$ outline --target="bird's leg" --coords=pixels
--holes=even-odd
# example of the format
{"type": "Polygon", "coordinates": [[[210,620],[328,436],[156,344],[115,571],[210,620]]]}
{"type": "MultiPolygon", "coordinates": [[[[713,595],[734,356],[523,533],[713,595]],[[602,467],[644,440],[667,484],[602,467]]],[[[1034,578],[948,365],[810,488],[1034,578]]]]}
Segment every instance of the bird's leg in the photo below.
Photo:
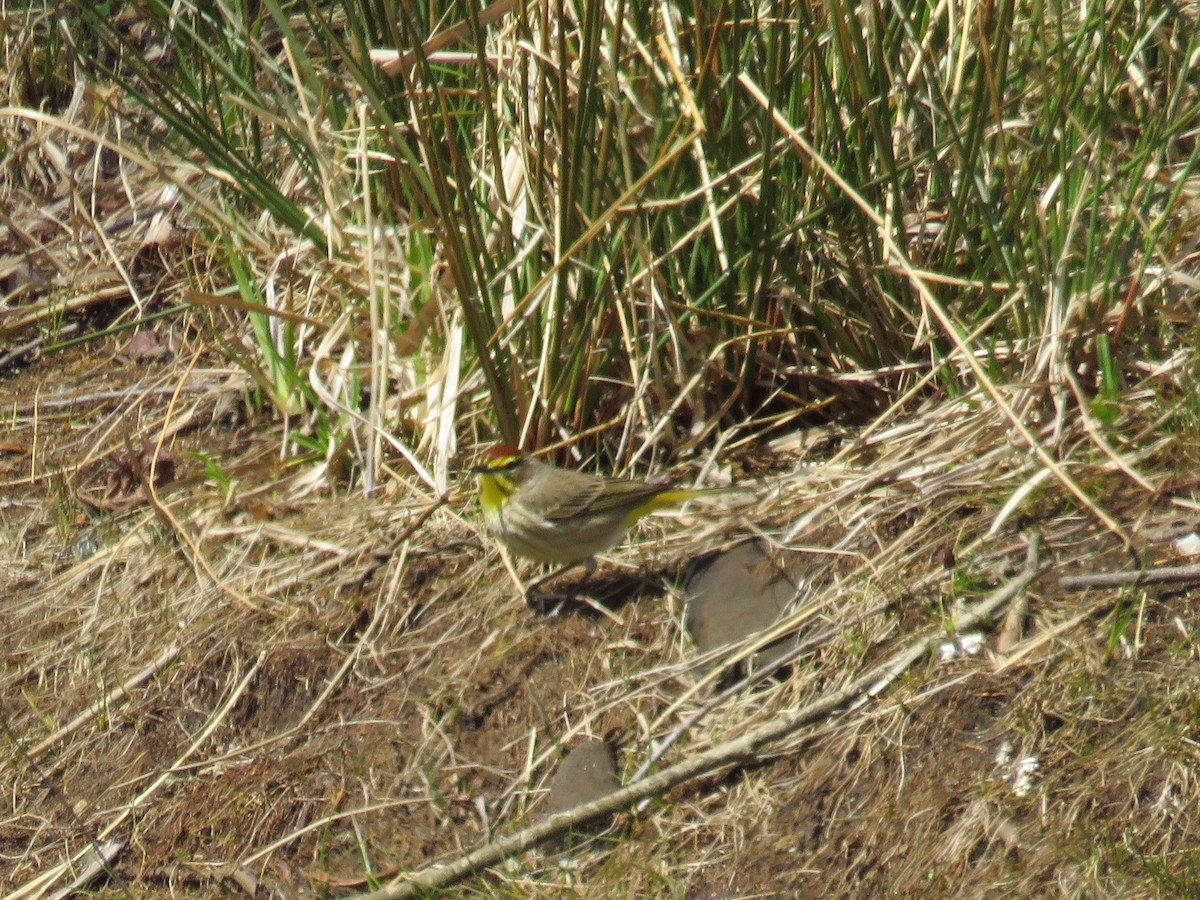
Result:
{"type": "Polygon", "coordinates": [[[553,580],[571,570],[577,564],[568,564],[551,570],[550,572],[538,578],[526,588],[526,596],[527,598],[532,594],[540,587],[546,583],[553,580]]]}
{"type": "Polygon", "coordinates": [[[526,604],[535,612],[546,617],[552,617],[560,613],[563,602],[569,599],[573,599],[573,593],[561,592],[550,592],[539,597],[536,592],[542,585],[554,580],[579,565],[583,565],[585,572],[585,579],[590,578],[596,569],[595,557],[589,557],[582,561],[570,563],[556,568],[539,578],[526,588],[525,595],[526,604]],[[547,602],[557,600],[553,607],[549,606],[547,602]]]}

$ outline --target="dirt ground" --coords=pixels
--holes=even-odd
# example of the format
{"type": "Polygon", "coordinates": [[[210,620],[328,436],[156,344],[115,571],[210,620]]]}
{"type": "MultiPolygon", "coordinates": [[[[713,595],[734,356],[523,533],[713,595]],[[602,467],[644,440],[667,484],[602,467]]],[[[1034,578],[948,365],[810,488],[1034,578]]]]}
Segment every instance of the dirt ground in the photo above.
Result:
{"type": "MultiPolygon", "coordinates": [[[[1018,638],[1002,653],[991,630],[974,653],[946,632],[945,616],[1012,577],[1024,549],[1015,527],[983,539],[999,505],[981,492],[984,473],[1003,491],[1019,482],[1025,461],[995,463],[992,470],[879,473],[914,448],[894,436],[864,449],[873,466],[764,453],[758,504],[746,513],[654,520],[578,591],[599,601],[570,603],[549,619],[528,609],[462,493],[441,506],[402,478],[364,500],[329,479],[301,491],[305,465],[273,456],[274,423],[257,417],[223,360],[202,352],[184,380],[173,363],[192,338],[164,328],[170,358],[132,361],[123,337],[0,374],[0,399],[13,422],[0,447],[0,576],[3,580],[4,780],[13,785],[0,826],[0,885],[12,897],[53,895],[86,868],[89,843],[113,849],[111,869],[83,879],[104,896],[329,896],[365,891],[537,821],[562,754],[590,736],[612,745],[621,782],[667,743],[658,769],[737,737],[826,693],[924,633],[942,634],[947,650],[917,658],[871,698],[632,807],[594,828],[493,866],[456,889],[472,894],[713,897],[798,896],[1189,896],[1199,892],[1196,816],[1197,599],[1191,587],[1071,592],[1056,589],[1057,571],[1119,570],[1130,562],[1112,535],[1052,492],[1026,511],[1022,525],[1040,528],[1054,569],[1038,578],[1016,615],[1018,638]],[[737,666],[726,666],[705,686],[684,626],[688,561],[752,533],[767,536],[774,559],[802,585],[790,630],[814,640],[795,662],[705,708],[721,689],[738,684],[737,666]]],[[[1195,525],[1176,500],[1194,489],[1183,482],[1153,498],[1119,486],[1109,497],[1156,563],[1171,561],[1170,541],[1195,525]]]]}

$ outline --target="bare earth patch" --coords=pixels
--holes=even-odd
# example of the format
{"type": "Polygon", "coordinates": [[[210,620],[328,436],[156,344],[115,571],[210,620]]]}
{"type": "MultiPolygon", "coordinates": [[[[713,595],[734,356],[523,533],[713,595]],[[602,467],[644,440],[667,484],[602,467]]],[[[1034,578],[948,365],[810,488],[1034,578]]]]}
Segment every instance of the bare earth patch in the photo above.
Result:
{"type": "MultiPolygon", "coordinates": [[[[570,886],[588,895],[750,896],[1185,895],[1199,890],[1196,811],[1197,600],[1191,586],[1063,592],[1058,575],[1129,568],[1119,540],[1051,483],[988,534],[1006,500],[1038,470],[991,413],[937,405],[816,459],[779,451],[749,507],[652,521],[588,583],[569,575],[568,584],[604,602],[569,604],[553,619],[533,615],[479,527],[465,493],[444,504],[401,479],[369,499],[302,485],[304,466],[284,467],[259,450],[265,428],[219,402],[220,387],[182,408],[176,391],[147,393],[158,363],[122,362],[115,351],[104,366],[49,359],[0,381],[4,408],[19,409],[1,457],[5,782],[13,785],[0,826],[0,887],[13,896],[44,896],[73,881],[94,844],[114,848],[110,874],[95,872],[90,884],[146,896],[257,890],[271,896],[366,891],[539,821],[546,791],[564,753],[592,737],[611,743],[622,783],[717,747],[833,691],[920,637],[938,636],[939,651],[922,655],[861,701],[580,831],[487,868],[475,886],[529,894],[570,886]],[[736,659],[701,667],[683,625],[688,561],[756,533],[798,590],[775,635],[796,634],[801,652],[764,678],[736,659]],[[1026,546],[1017,530],[1040,532],[1046,569],[1025,593],[1014,644],[997,653],[997,632],[951,635],[948,618],[1020,571],[1026,546]],[[124,399],[39,406],[61,395],[95,395],[102,383],[123,385],[124,399]],[[154,484],[148,470],[161,433],[173,478],[154,484]]],[[[1178,562],[1169,541],[1194,525],[1177,500],[1193,489],[1144,494],[1098,464],[1092,477],[1110,483],[1105,510],[1129,527],[1144,563],[1178,562]]]]}

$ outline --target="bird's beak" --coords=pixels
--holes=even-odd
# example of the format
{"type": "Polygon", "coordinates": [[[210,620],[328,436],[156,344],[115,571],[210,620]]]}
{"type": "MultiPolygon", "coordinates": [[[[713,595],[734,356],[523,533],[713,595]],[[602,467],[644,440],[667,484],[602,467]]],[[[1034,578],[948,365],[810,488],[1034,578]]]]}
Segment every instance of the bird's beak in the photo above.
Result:
{"type": "Polygon", "coordinates": [[[473,474],[485,474],[491,470],[485,465],[476,465],[471,468],[470,471],[473,474]]]}

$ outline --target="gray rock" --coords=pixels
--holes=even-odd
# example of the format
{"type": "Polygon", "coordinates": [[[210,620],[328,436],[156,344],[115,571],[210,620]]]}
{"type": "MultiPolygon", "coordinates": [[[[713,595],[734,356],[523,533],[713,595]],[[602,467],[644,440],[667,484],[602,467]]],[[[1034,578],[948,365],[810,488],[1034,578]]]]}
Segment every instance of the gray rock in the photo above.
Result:
{"type": "Polygon", "coordinates": [[[550,815],[569,810],[581,804],[593,801],[610,793],[619,787],[613,751],[603,740],[591,738],[579,744],[564,757],[551,781],[545,814],[550,815]]]}
{"type": "MultiPolygon", "coordinates": [[[[703,654],[741,641],[770,627],[780,616],[796,596],[796,587],[769,559],[760,541],[751,539],[725,551],[691,575],[686,584],[686,608],[685,625],[698,651],[703,654]]],[[[793,640],[785,639],[772,644],[755,654],[753,662],[756,668],[767,665],[793,646],[793,640]]]]}

